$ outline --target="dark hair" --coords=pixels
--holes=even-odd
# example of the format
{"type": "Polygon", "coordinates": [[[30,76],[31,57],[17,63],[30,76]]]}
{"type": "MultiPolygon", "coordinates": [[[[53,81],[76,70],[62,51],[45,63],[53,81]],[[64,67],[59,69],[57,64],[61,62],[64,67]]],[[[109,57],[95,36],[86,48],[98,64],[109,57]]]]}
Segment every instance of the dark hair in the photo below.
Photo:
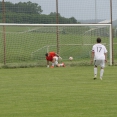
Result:
{"type": "Polygon", "coordinates": [[[97,38],[97,43],[100,43],[101,42],[101,38],[97,38]]]}
{"type": "Polygon", "coordinates": [[[48,56],[48,53],[46,53],[45,56],[48,56]]]}

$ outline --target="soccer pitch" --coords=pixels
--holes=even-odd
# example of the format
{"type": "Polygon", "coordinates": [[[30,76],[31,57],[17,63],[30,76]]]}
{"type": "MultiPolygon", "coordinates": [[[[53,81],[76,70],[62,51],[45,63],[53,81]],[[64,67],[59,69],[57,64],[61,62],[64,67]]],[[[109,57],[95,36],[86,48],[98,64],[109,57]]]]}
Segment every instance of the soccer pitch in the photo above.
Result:
{"type": "Polygon", "coordinates": [[[39,68],[38,67],[32,68],[28,68],[6,69],[0,69],[0,117],[116,117],[117,115],[117,83],[116,85],[117,80],[116,75],[117,77],[116,66],[109,66],[105,68],[104,76],[102,82],[99,78],[99,71],[98,74],[98,79],[94,80],[93,79],[93,66],[81,67],[67,67],[67,66],[64,68],[56,68],[52,69],[43,67],[39,68]]]}

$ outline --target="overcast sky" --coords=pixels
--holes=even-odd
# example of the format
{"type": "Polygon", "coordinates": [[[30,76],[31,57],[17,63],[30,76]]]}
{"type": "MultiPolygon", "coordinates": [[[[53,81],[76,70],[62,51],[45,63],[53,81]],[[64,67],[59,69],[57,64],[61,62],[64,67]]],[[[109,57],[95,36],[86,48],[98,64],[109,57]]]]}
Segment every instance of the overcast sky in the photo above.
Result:
{"type": "MultiPolygon", "coordinates": [[[[110,0],[58,0],[58,12],[59,12],[61,16],[69,18],[71,17],[75,17],[78,20],[93,19],[97,18],[95,19],[108,19],[109,21],[110,17],[110,0]]],[[[32,3],[36,3],[41,6],[42,10],[43,10],[42,14],[50,14],[52,12],[56,12],[56,0],[4,0],[6,1],[13,2],[11,3],[26,2],[31,1],[32,3]]],[[[113,18],[116,19],[117,19],[117,9],[116,11],[117,7],[117,0],[113,0],[113,18]]]]}

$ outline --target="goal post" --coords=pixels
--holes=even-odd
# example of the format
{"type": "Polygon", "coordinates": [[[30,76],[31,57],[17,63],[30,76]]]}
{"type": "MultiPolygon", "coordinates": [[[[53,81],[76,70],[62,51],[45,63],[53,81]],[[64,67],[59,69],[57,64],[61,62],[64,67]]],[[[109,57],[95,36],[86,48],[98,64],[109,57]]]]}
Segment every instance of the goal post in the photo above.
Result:
{"type": "Polygon", "coordinates": [[[107,47],[108,51],[109,66],[110,65],[112,65],[112,41],[111,36],[112,38],[111,29],[111,24],[20,24],[4,23],[0,23],[0,36],[1,48],[0,57],[1,55],[0,62],[2,66],[5,62],[5,65],[12,66],[34,66],[36,65],[41,66],[45,66],[46,63],[45,58],[45,53],[51,51],[59,52],[59,53],[63,59],[61,60],[63,61],[68,65],[90,65],[90,59],[92,46],[96,43],[96,39],[97,37],[101,37],[102,39],[102,43],[107,47]],[[69,59],[68,59],[71,55],[74,59],[73,61],[69,61],[69,59]],[[3,25],[5,28],[5,30],[3,30],[3,25]]]}

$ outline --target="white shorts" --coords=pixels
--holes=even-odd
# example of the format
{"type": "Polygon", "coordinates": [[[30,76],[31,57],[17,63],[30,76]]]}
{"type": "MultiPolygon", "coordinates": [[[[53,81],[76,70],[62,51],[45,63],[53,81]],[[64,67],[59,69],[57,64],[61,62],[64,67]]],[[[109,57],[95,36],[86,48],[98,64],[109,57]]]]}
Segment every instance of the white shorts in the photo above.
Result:
{"type": "Polygon", "coordinates": [[[105,67],[105,60],[94,60],[94,66],[99,66],[103,68],[105,67]]]}
{"type": "Polygon", "coordinates": [[[58,57],[56,56],[52,57],[55,59],[54,65],[58,65],[58,57]]]}

